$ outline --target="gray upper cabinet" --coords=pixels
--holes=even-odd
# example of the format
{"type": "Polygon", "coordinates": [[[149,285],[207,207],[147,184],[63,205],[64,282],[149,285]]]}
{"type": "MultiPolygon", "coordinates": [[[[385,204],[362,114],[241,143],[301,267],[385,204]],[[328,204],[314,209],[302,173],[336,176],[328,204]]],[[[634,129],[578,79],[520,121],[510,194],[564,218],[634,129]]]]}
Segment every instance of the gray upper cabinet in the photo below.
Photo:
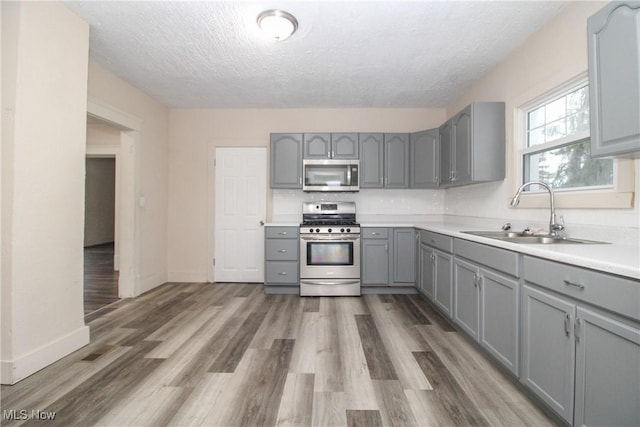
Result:
{"type": "Polygon", "coordinates": [[[360,188],[382,188],[384,185],[384,135],[381,133],[359,133],[360,159],[360,188]]]}
{"type": "Polygon", "coordinates": [[[505,173],[505,104],[501,102],[477,102],[471,104],[440,127],[441,148],[440,159],[440,177],[441,186],[446,187],[464,185],[479,182],[495,181],[504,179],[505,173]]]}
{"type": "Polygon", "coordinates": [[[351,159],[355,160],[359,159],[359,141],[357,133],[332,133],[331,136],[332,158],[339,159],[351,159]]]}
{"type": "Polygon", "coordinates": [[[439,184],[439,141],[440,137],[438,128],[424,131],[414,133],[410,135],[410,142],[411,152],[410,157],[411,161],[410,174],[410,188],[436,188],[439,184]]]}
{"type": "Polygon", "coordinates": [[[303,135],[304,141],[304,159],[326,159],[331,157],[332,150],[331,147],[331,135],[328,133],[306,133],[303,135]]]}
{"type": "Polygon", "coordinates": [[[409,165],[410,147],[409,134],[403,133],[389,133],[384,135],[384,188],[409,188],[409,165]]]}
{"type": "Polygon", "coordinates": [[[612,2],[588,19],[587,27],[588,37],[591,141],[591,153],[592,157],[615,156],[640,158],[640,1],[629,2],[612,2]]]}
{"type": "Polygon", "coordinates": [[[357,133],[304,133],[304,159],[359,159],[359,145],[357,133]]]}
{"type": "Polygon", "coordinates": [[[302,174],[303,134],[276,133],[270,134],[270,182],[271,188],[281,188],[298,189],[302,188],[302,174]]]}

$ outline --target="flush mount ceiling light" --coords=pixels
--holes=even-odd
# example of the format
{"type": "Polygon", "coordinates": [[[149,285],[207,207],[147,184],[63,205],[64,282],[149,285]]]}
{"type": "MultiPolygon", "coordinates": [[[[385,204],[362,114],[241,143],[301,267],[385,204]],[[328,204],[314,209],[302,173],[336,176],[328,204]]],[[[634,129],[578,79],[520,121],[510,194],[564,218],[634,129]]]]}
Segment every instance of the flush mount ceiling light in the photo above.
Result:
{"type": "Polygon", "coordinates": [[[285,40],[294,33],[297,28],[298,23],[295,17],[289,13],[281,10],[266,10],[258,15],[257,19],[257,23],[260,29],[268,35],[269,37],[279,41],[285,40]]]}

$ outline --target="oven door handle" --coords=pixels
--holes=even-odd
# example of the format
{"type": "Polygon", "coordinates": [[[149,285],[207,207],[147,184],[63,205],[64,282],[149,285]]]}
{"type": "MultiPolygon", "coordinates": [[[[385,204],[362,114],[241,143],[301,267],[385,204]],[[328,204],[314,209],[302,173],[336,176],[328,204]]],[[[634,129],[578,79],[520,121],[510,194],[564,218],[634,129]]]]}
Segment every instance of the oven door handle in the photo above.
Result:
{"type": "Polygon", "coordinates": [[[349,281],[324,281],[315,280],[311,281],[306,281],[302,278],[301,283],[326,286],[344,285],[355,284],[359,284],[360,282],[359,280],[349,281]]]}
{"type": "Polygon", "coordinates": [[[345,241],[349,242],[356,241],[360,240],[360,237],[326,237],[307,237],[301,236],[300,239],[306,241],[329,241],[338,242],[345,241]]]}

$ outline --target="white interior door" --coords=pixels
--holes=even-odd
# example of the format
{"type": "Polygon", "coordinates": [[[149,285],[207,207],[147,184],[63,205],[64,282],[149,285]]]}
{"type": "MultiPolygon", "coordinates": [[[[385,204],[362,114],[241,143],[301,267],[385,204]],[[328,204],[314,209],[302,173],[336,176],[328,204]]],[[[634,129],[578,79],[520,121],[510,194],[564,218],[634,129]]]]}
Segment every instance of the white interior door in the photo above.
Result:
{"type": "Polygon", "coordinates": [[[215,218],[214,237],[215,259],[214,274],[216,282],[264,282],[264,230],[262,223],[266,217],[266,197],[267,159],[265,147],[247,148],[234,148],[218,147],[215,156],[215,218]]]}

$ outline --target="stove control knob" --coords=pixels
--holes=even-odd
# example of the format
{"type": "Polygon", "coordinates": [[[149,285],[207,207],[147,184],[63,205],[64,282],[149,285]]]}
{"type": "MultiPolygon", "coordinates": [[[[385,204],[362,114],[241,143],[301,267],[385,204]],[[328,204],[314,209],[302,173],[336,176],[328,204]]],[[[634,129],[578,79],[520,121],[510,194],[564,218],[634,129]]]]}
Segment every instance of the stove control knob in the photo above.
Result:
{"type": "Polygon", "coordinates": [[[343,228],[341,228],[340,232],[343,233],[345,232],[345,229],[343,228]]]}
{"type": "Polygon", "coordinates": [[[349,228],[346,229],[347,232],[351,232],[351,229],[349,228]]]}
{"type": "Polygon", "coordinates": [[[313,228],[311,228],[308,230],[312,233],[314,231],[313,228]]]}
{"type": "Polygon", "coordinates": [[[317,232],[320,232],[320,229],[318,228],[317,227],[315,231],[317,232]]]}
{"type": "Polygon", "coordinates": [[[328,232],[331,233],[332,231],[331,227],[330,229],[329,227],[328,232]]]}

